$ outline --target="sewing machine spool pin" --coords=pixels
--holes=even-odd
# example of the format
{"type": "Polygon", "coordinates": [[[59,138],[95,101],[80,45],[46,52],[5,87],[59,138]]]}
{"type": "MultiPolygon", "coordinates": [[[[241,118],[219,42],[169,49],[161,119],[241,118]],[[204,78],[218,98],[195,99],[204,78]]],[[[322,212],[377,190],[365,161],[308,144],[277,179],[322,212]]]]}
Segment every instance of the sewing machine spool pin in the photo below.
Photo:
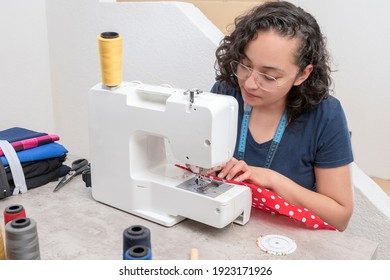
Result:
{"type": "Polygon", "coordinates": [[[184,95],[189,95],[190,106],[191,108],[194,102],[195,96],[195,94],[198,95],[202,93],[203,91],[199,89],[195,89],[197,88],[193,89],[189,89],[184,92],[184,95]]]}

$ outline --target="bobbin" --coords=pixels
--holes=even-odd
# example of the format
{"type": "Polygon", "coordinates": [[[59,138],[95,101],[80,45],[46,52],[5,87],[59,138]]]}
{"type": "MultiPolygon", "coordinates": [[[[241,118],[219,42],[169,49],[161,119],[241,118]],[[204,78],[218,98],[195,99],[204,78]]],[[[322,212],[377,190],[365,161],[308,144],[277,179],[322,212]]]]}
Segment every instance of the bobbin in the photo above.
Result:
{"type": "Polygon", "coordinates": [[[18,218],[13,220],[6,225],[6,248],[7,258],[11,260],[40,260],[40,254],[38,238],[36,222],[29,218],[24,217],[22,218],[18,218]]]}
{"type": "Polygon", "coordinates": [[[127,250],[132,247],[136,245],[142,245],[147,247],[151,249],[151,236],[150,231],[148,228],[141,225],[134,225],[125,229],[123,233],[123,256],[125,256],[127,250]]]}
{"type": "Polygon", "coordinates": [[[24,228],[30,225],[31,224],[31,220],[28,218],[18,218],[12,221],[11,222],[11,226],[14,228],[21,229],[19,228],[24,228]]]}
{"type": "Polygon", "coordinates": [[[127,250],[126,250],[124,259],[127,260],[150,260],[152,259],[152,255],[151,250],[150,248],[143,245],[137,245],[133,246],[127,250]]]}
{"type": "Polygon", "coordinates": [[[5,211],[6,213],[13,214],[21,212],[25,209],[24,208],[22,205],[12,205],[7,207],[6,206],[5,211]]]}
{"type": "Polygon", "coordinates": [[[4,221],[5,225],[13,220],[18,218],[22,218],[26,217],[26,213],[24,208],[22,205],[16,204],[17,205],[12,205],[5,208],[4,213],[4,221]]]}
{"type": "Polygon", "coordinates": [[[103,38],[106,39],[112,39],[117,38],[119,37],[119,33],[115,32],[103,32],[99,35],[103,38]]]}
{"type": "Polygon", "coordinates": [[[103,85],[108,88],[113,88],[119,86],[122,82],[122,38],[120,34],[116,32],[103,32],[98,36],[98,40],[100,60],[102,80],[103,85]]]}

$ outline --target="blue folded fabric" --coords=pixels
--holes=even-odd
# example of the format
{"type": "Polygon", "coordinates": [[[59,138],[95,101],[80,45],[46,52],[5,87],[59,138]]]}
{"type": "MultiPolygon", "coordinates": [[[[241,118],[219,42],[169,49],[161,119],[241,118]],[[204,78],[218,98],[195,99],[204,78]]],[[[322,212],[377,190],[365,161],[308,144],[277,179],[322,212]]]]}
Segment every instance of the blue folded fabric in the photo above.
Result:
{"type": "Polygon", "coordinates": [[[6,140],[11,143],[31,138],[35,138],[41,136],[47,135],[47,133],[43,133],[34,131],[27,129],[18,127],[15,127],[1,131],[0,132],[0,140],[6,140]]]}
{"type": "MultiPolygon", "coordinates": [[[[32,161],[41,160],[45,159],[58,157],[66,153],[68,153],[68,151],[65,147],[58,143],[50,143],[48,144],[47,144],[30,149],[17,152],[17,155],[21,163],[32,161]]],[[[1,159],[4,166],[8,166],[9,165],[8,161],[5,156],[2,156],[1,159]]]]}

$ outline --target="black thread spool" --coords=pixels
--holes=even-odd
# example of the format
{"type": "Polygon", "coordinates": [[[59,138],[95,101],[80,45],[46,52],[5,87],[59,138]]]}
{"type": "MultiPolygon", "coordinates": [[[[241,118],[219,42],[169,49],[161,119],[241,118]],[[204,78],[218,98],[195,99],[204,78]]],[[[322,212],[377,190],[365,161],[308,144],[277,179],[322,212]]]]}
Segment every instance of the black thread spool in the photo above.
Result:
{"type": "Polygon", "coordinates": [[[29,218],[24,217],[22,218],[18,218],[13,220],[6,225],[6,245],[7,259],[12,260],[40,260],[40,255],[39,246],[37,230],[37,226],[35,221],[29,218]]]}
{"type": "Polygon", "coordinates": [[[142,245],[148,247],[151,251],[151,234],[149,229],[141,225],[134,225],[125,229],[123,233],[123,257],[124,259],[127,250],[132,247],[136,245],[142,245]]]}

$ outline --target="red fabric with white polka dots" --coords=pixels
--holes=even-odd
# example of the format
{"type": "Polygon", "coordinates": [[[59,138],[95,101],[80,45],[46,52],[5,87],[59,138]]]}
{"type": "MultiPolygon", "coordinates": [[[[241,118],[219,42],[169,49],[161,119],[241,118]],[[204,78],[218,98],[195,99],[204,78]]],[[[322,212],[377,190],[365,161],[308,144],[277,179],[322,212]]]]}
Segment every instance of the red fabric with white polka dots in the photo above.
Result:
{"type": "Polygon", "coordinates": [[[269,212],[275,214],[280,214],[292,218],[301,222],[313,229],[324,229],[335,230],[335,228],[322,220],[316,215],[309,210],[305,208],[291,204],[281,197],[273,192],[265,188],[259,187],[252,184],[245,183],[243,184],[251,188],[252,192],[252,207],[260,209],[264,211],[269,212]]]}
{"type": "MultiPolygon", "coordinates": [[[[305,208],[291,204],[284,199],[280,196],[266,188],[260,187],[256,185],[245,182],[240,182],[225,180],[223,180],[217,177],[209,176],[204,177],[218,181],[223,181],[227,183],[238,185],[243,185],[249,187],[252,191],[252,207],[268,212],[272,214],[278,214],[286,216],[299,221],[303,223],[307,226],[312,229],[325,229],[334,230],[336,229],[319,218],[319,217],[309,210],[305,208]]],[[[177,165],[178,167],[183,168],[191,172],[193,172],[190,169],[177,165]]]]}

